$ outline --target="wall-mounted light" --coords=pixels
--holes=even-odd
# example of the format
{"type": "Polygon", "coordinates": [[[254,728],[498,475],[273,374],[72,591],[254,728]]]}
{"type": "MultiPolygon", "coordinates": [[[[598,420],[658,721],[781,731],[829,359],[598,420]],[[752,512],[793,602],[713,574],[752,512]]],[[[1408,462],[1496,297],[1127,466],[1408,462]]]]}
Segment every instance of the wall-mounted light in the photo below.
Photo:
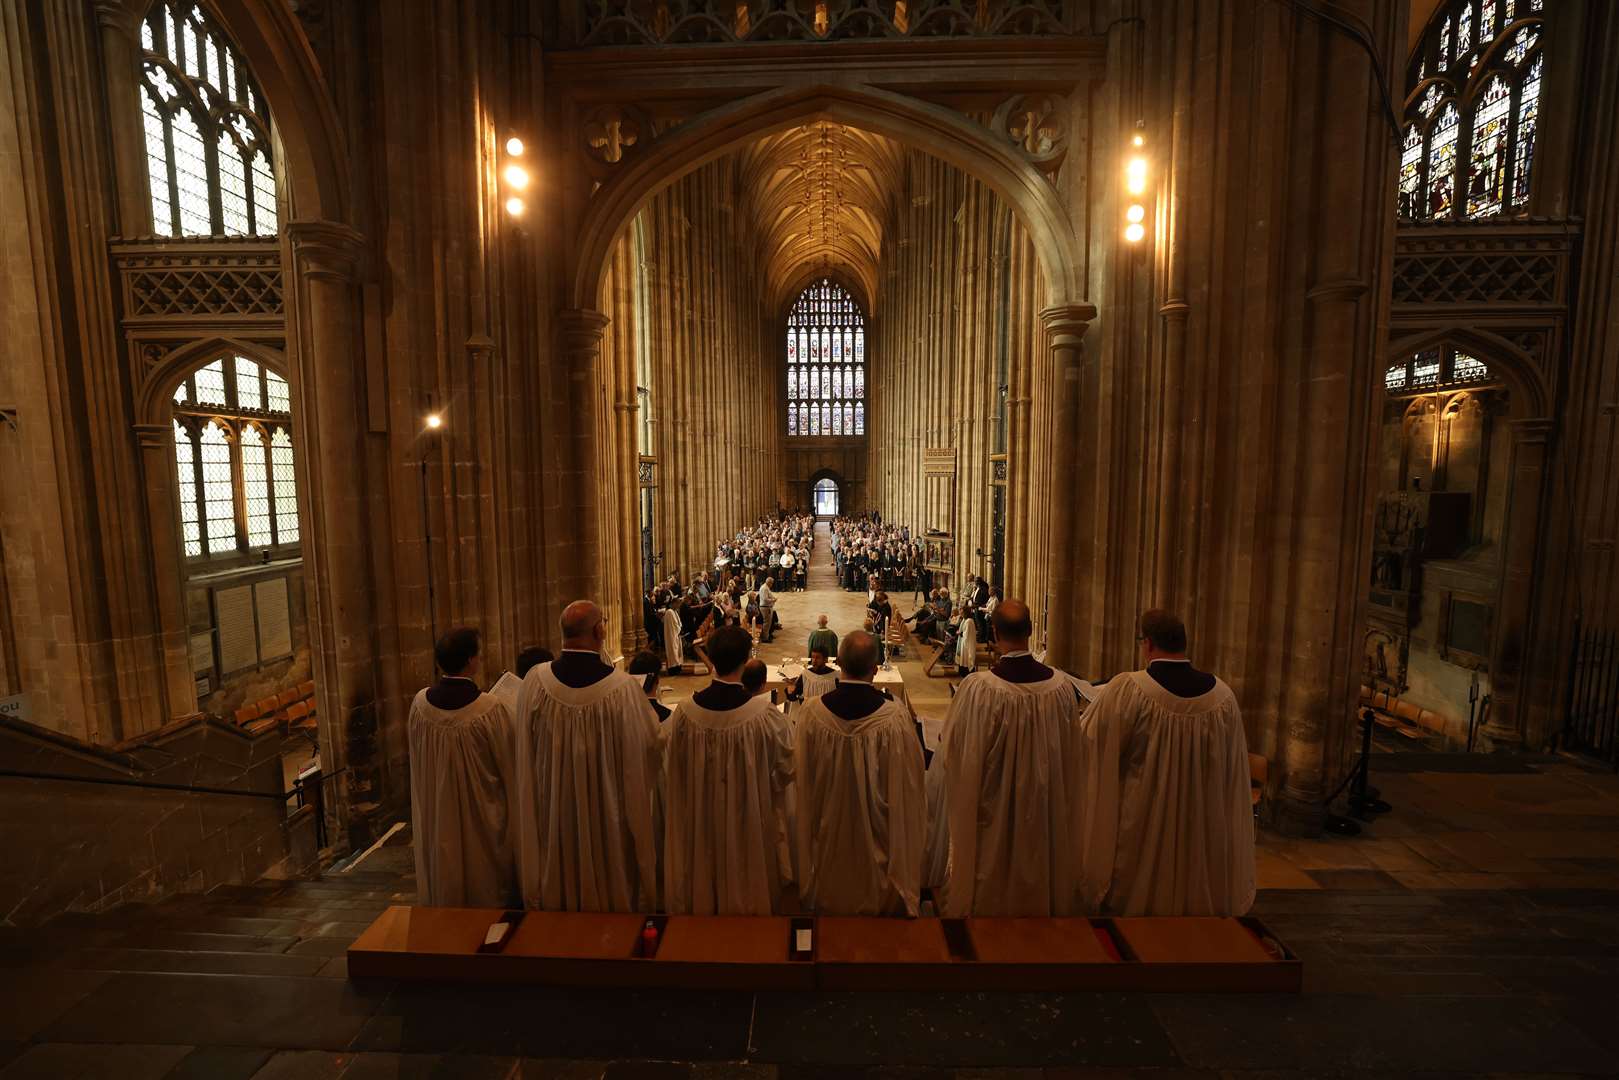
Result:
{"type": "Polygon", "coordinates": [[[526,207],[524,202],[520,197],[512,196],[505,201],[505,208],[508,214],[513,217],[521,217],[525,211],[526,207]]]}
{"type": "Polygon", "coordinates": [[[526,201],[518,194],[526,191],[531,181],[530,171],[524,164],[515,159],[521,158],[527,148],[519,136],[513,135],[506,140],[504,147],[508,160],[500,172],[505,195],[504,206],[507,213],[512,218],[521,218],[526,210],[526,201]]]}
{"type": "Polygon", "coordinates": [[[1139,124],[1130,141],[1132,149],[1125,162],[1125,184],[1127,192],[1132,197],[1126,208],[1126,225],[1123,238],[1130,244],[1140,243],[1146,236],[1146,210],[1144,199],[1148,184],[1149,162],[1145,148],[1146,141],[1143,127],[1139,124]]]}
{"type": "Polygon", "coordinates": [[[503,172],[503,176],[508,186],[519,191],[525,189],[529,182],[529,172],[516,162],[506,166],[503,172]]]}
{"type": "Polygon", "coordinates": [[[522,156],[525,150],[525,145],[521,139],[515,135],[507,139],[505,146],[508,156],[517,157],[522,156]]]}
{"type": "Polygon", "coordinates": [[[425,418],[425,425],[430,430],[437,430],[441,428],[443,424],[443,420],[440,414],[436,413],[429,413],[425,418]]]}

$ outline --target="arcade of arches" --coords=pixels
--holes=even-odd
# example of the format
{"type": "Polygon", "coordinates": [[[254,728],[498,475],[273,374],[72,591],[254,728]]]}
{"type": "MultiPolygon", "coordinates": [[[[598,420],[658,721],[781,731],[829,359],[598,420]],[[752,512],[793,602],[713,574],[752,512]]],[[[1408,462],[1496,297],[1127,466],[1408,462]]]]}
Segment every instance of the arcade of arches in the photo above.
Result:
{"type": "Polygon", "coordinates": [[[1619,14],[1598,0],[1452,0],[1413,13],[1395,0],[1338,0],[1363,41],[1286,3],[1162,0],[941,4],[557,4],[507,0],[352,5],[271,0],[24,0],[0,6],[0,324],[0,696],[9,717],[95,748],[137,744],[203,715],[248,725],[292,702],[336,787],[333,824],[382,820],[408,796],[404,710],[430,675],[433,632],[476,624],[493,673],[529,644],[555,646],[562,605],[597,597],[625,652],[645,644],[641,595],[648,579],[707,566],[716,542],[778,507],[861,512],[955,537],[954,578],[981,570],[1033,605],[1040,647],[1067,669],[1098,678],[1134,665],[1134,616],[1151,605],[1184,612],[1198,658],[1237,689],[1253,749],[1270,759],[1268,811],[1283,828],[1312,833],[1349,763],[1361,686],[1408,701],[1451,746],[1465,741],[1472,688],[1491,700],[1477,737],[1489,748],[1546,748],[1563,738],[1577,630],[1619,630],[1619,475],[1606,464],[1618,436],[1619,67],[1619,14]],[[1148,161],[1138,194],[1124,164],[1137,151],[1148,161]],[[1385,95],[1375,71],[1407,73],[1385,95]]]}

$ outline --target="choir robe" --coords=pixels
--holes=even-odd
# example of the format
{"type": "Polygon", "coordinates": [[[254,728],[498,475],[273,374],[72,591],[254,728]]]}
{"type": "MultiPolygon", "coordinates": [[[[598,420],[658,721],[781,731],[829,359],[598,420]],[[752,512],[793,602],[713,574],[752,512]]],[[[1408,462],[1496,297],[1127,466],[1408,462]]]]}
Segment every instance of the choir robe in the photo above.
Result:
{"type": "Polygon", "coordinates": [[[838,670],[829,667],[823,672],[818,672],[813,668],[807,668],[801,678],[801,696],[806,703],[833,689],[838,680],[838,670]]]}
{"type": "Polygon", "coordinates": [[[684,662],[684,642],[682,636],[682,627],[679,615],[673,607],[663,609],[661,615],[662,631],[667,667],[672,668],[681,666],[684,662]]]}
{"type": "Polygon", "coordinates": [[[917,915],[927,828],[923,754],[907,707],[865,683],[840,682],[834,691],[810,702],[796,715],[794,761],[797,792],[797,847],[801,903],[807,912],[834,915],[917,915]]]}
{"type": "Polygon", "coordinates": [[[514,770],[512,717],[505,706],[490,694],[480,693],[468,682],[468,705],[442,709],[429,702],[429,689],[415,695],[408,718],[413,838],[419,903],[426,905],[462,907],[503,907],[513,902],[515,880],[509,802],[514,770]]]}
{"type": "Polygon", "coordinates": [[[977,667],[977,648],[978,642],[976,625],[970,613],[964,613],[960,621],[955,650],[955,661],[958,667],[970,671],[977,667]]]}
{"type": "Polygon", "coordinates": [[[926,879],[938,890],[940,915],[1058,916],[1084,914],[1078,844],[1082,796],[1081,719],[1088,685],[1060,671],[1042,668],[1047,674],[1036,682],[1014,682],[996,673],[996,669],[971,674],[963,680],[951,704],[928,775],[931,822],[926,879]]]}
{"type": "Polygon", "coordinates": [[[782,894],[793,878],[792,839],[792,733],[786,718],[764,693],[753,697],[737,684],[715,683],[677,706],[668,722],[663,782],[666,801],[663,855],[664,905],[670,914],[768,915],[782,910],[782,894]]]}
{"type": "Polygon", "coordinates": [[[519,883],[526,906],[542,910],[632,912],[657,910],[657,838],[655,814],[663,741],[658,721],[639,679],[614,669],[583,688],[564,685],[548,662],[531,668],[519,693],[516,729],[517,783],[514,805],[519,883]]]}
{"type": "Polygon", "coordinates": [[[1087,911],[1127,916],[1234,916],[1246,913],[1255,899],[1255,839],[1245,732],[1235,695],[1217,678],[1213,689],[1197,697],[1179,697],[1156,682],[1146,671],[1113,677],[1087,712],[1081,725],[1085,764],[1083,811],[1079,832],[1087,911]]]}

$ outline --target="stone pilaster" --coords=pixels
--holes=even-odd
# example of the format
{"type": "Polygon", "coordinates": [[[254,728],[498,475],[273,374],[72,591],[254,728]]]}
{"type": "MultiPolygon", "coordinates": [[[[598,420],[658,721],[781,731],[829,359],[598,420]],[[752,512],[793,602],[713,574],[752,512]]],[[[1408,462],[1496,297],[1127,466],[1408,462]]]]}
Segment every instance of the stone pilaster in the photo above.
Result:
{"type": "MultiPolygon", "coordinates": [[[[1081,343],[1088,326],[1096,315],[1096,308],[1085,304],[1071,304],[1046,309],[1039,313],[1056,370],[1050,393],[1054,415],[1050,453],[1060,456],[1076,445],[1079,427],[1081,343]]],[[[1074,630],[1076,607],[1081,598],[1076,594],[1073,549],[1077,502],[1071,489],[1051,491],[1047,507],[1052,602],[1048,617],[1048,663],[1058,667],[1070,667],[1078,660],[1074,630]]]]}
{"type": "Polygon", "coordinates": [[[569,509],[575,516],[573,577],[579,597],[599,598],[610,555],[602,550],[602,535],[599,518],[601,494],[597,485],[597,466],[600,456],[613,452],[611,447],[599,444],[597,396],[601,378],[598,368],[604,334],[610,318],[598,310],[570,309],[560,312],[561,358],[568,378],[571,432],[570,459],[564,467],[571,478],[569,509]]]}

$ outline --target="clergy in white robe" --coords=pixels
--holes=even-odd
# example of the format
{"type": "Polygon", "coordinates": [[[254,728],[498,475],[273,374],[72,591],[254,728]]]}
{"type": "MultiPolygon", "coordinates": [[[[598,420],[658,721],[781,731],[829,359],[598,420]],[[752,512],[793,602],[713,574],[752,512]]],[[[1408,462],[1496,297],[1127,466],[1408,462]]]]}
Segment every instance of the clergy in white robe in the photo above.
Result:
{"type": "Polygon", "coordinates": [[[963,610],[960,617],[959,627],[955,650],[955,662],[958,667],[967,671],[976,670],[978,638],[976,625],[970,611],[963,610]]]}
{"type": "Polygon", "coordinates": [[[478,667],[479,633],[470,627],[451,630],[435,645],[435,658],[445,678],[415,696],[408,719],[413,834],[418,900],[426,906],[503,907],[513,902],[515,880],[512,841],[509,825],[509,788],[513,778],[512,715],[497,698],[479,691],[473,679],[478,667]]]}
{"type": "Polygon", "coordinates": [[[799,695],[805,703],[833,689],[837,682],[839,675],[838,670],[829,664],[827,655],[818,649],[813,649],[809,658],[810,662],[800,679],[799,688],[799,695]]]}
{"type": "Polygon", "coordinates": [[[766,915],[783,910],[782,898],[792,879],[792,737],[789,723],[766,694],[752,695],[739,680],[753,643],[749,634],[737,627],[721,627],[710,636],[707,650],[716,675],[710,685],[677,706],[666,725],[663,890],[664,908],[672,914],[766,915]]]}
{"type": "Polygon", "coordinates": [[[669,669],[681,668],[685,661],[681,622],[677,608],[672,604],[663,609],[660,615],[663,635],[666,665],[669,669]]]}
{"type": "Polygon", "coordinates": [[[1087,911],[1125,916],[1235,916],[1247,913],[1255,897],[1254,829],[1245,731],[1235,695],[1219,678],[1193,668],[1186,655],[1186,632],[1180,618],[1166,612],[1152,611],[1142,615],[1140,636],[1147,669],[1115,676],[1102,690],[1084,718],[1085,801],[1080,833],[1087,911]]]}
{"type": "Polygon", "coordinates": [[[600,609],[585,600],[570,604],[562,616],[563,650],[557,660],[531,669],[519,694],[516,728],[517,779],[515,805],[519,883],[526,906],[543,910],[649,913],[657,908],[657,837],[655,817],[662,746],[659,724],[639,680],[607,665],[599,654],[606,634],[600,609]]]}
{"type": "Polygon", "coordinates": [[[812,700],[798,712],[794,731],[798,874],[802,907],[810,913],[831,915],[918,915],[926,829],[923,757],[917,729],[908,709],[872,685],[878,662],[877,638],[861,630],[846,635],[839,650],[841,677],[833,690],[812,700]]]}
{"type": "Polygon", "coordinates": [[[1078,844],[1081,800],[1080,723],[1088,685],[1035,661],[1028,651],[1030,620],[1027,605],[1009,598],[998,606],[995,619],[997,662],[989,671],[974,673],[962,681],[947,714],[939,746],[929,769],[935,816],[929,840],[930,878],[937,882],[942,915],[1057,916],[1083,914],[1078,844]]]}

